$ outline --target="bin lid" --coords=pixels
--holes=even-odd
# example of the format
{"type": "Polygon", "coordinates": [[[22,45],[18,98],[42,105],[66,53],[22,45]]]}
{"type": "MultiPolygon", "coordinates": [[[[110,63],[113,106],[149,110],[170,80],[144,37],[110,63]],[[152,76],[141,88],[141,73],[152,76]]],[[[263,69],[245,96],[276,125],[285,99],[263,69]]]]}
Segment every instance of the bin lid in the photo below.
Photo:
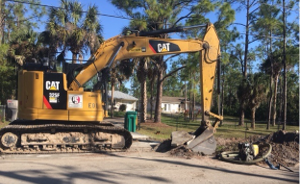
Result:
{"type": "Polygon", "coordinates": [[[126,115],[137,115],[137,112],[135,111],[128,111],[127,110],[126,115]]]}

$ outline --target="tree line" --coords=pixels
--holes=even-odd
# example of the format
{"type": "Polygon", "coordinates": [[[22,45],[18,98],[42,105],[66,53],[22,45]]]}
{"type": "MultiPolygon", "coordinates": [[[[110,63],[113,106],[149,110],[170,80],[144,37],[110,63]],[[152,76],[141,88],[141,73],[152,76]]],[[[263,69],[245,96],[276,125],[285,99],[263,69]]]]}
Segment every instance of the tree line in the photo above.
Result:
{"type": "MultiPolygon", "coordinates": [[[[283,122],[285,128],[286,122],[299,122],[299,69],[299,47],[298,2],[294,0],[283,0],[279,1],[267,0],[235,0],[231,1],[187,0],[109,0],[112,4],[130,19],[129,25],[123,28],[122,35],[130,34],[131,30],[149,31],[185,25],[195,25],[210,22],[209,17],[213,17],[214,22],[221,44],[221,92],[219,98],[221,102],[221,114],[225,115],[240,116],[239,124],[244,126],[244,117],[251,118],[252,122],[251,126],[255,129],[255,118],[267,121],[267,129],[278,121],[283,122]],[[244,17],[243,22],[236,20],[237,15],[244,17]]],[[[72,52],[72,63],[83,62],[83,56],[93,54],[104,40],[102,33],[103,25],[99,21],[99,11],[97,5],[90,5],[86,11],[78,1],[60,0],[60,8],[40,6],[38,0],[22,0],[18,1],[0,0],[0,51],[1,59],[0,74],[1,104],[5,103],[6,99],[16,96],[17,71],[21,69],[24,63],[48,60],[57,62],[58,64],[66,62],[66,52],[72,52]],[[39,33],[35,31],[46,18],[45,29],[39,33]]],[[[156,99],[156,104],[151,100],[151,117],[156,122],[161,122],[161,100],[163,95],[170,96],[187,96],[192,101],[190,109],[194,109],[196,102],[200,103],[199,80],[198,54],[160,56],[130,59],[121,62],[111,70],[110,85],[113,94],[115,87],[124,90],[130,90],[134,96],[140,97],[141,122],[146,121],[147,113],[147,99],[156,99]],[[126,89],[123,82],[130,78],[132,82],[131,89],[126,89]]],[[[203,34],[201,30],[197,29],[183,33],[179,36],[185,38],[202,38],[203,34]]],[[[174,36],[170,34],[160,34],[159,38],[168,38],[174,36]]],[[[213,106],[214,111],[218,110],[216,102],[213,106]]]]}

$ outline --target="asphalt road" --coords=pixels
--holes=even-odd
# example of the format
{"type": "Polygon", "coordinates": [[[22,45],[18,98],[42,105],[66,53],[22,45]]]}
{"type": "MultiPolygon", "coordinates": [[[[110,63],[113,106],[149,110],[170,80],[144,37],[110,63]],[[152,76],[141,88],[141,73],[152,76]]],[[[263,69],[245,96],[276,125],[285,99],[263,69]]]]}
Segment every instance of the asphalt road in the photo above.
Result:
{"type": "Polygon", "coordinates": [[[0,183],[6,184],[21,183],[65,184],[82,183],[88,184],[97,183],[141,183],[145,184],[150,183],[218,183],[226,184],[243,183],[268,183],[272,184],[293,183],[299,183],[299,171],[293,173],[286,170],[272,170],[266,167],[231,164],[214,159],[210,157],[205,157],[188,159],[172,157],[166,153],[162,153],[152,152],[148,149],[140,149],[146,145],[140,146],[134,144],[131,150],[127,152],[108,153],[62,154],[24,155],[4,155],[0,156],[0,183]]]}

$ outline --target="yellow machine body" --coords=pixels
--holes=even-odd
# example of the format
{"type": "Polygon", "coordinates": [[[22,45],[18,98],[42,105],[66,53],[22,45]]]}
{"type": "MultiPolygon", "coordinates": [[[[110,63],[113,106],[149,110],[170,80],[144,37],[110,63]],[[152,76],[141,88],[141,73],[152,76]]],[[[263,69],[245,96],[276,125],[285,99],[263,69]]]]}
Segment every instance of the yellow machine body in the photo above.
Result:
{"type": "Polygon", "coordinates": [[[255,158],[258,154],[259,152],[259,145],[255,144],[253,144],[253,151],[254,153],[253,154],[255,158]]]}
{"type": "Polygon", "coordinates": [[[18,117],[21,119],[32,120],[50,120],[73,121],[102,121],[104,117],[104,111],[100,91],[92,92],[80,90],[76,91],[71,91],[67,89],[66,75],[63,73],[55,75],[57,73],[48,73],[48,79],[44,79],[45,73],[41,71],[29,71],[23,70],[19,72],[19,82],[20,90],[18,91],[19,107],[18,117]],[[51,79],[51,75],[56,77],[55,80],[51,79]]]}

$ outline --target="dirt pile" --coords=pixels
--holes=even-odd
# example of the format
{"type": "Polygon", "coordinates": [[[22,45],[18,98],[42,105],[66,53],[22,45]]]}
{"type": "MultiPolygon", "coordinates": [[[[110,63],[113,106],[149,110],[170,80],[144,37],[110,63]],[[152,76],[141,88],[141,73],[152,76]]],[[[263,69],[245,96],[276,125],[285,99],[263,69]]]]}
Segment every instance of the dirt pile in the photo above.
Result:
{"type": "Polygon", "coordinates": [[[294,166],[299,163],[299,133],[287,132],[283,131],[279,131],[272,134],[271,134],[263,139],[262,140],[272,145],[272,151],[269,157],[269,161],[270,161],[275,165],[280,164],[285,166],[290,167],[294,166]]]}
{"type": "Polygon", "coordinates": [[[176,147],[172,147],[171,144],[171,140],[169,139],[167,140],[166,140],[161,143],[156,147],[154,149],[156,152],[167,153],[171,155],[172,156],[176,157],[180,157],[189,159],[195,156],[196,155],[198,155],[198,153],[195,153],[184,145],[183,145],[176,147]]]}
{"type": "MultiPolygon", "coordinates": [[[[272,147],[272,151],[268,158],[269,161],[275,166],[279,164],[289,167],[293,167],[299,163],[299,133],[293,132],[278,131],[270,134],[267,136],[261,136],[253,137],[250,139],[254,142],[252,143],[258,144],[269,143],[272,147]]],[[[229,139],[217,138],[217,142],[218,148],[216,152],[216,155],[224,151],[238,151],[238,143],[241,142],[245,142],[245,140],[241,139],[229,139]]]]}
{"type": "Polygon", "coordinates": [[[180,146],[175,148],[169,151],[170,155],[177,157],[182,157],[188,159],[189,159],[195,156],[196,155],[198,155],[193,152],[193,151],[189,149],[184,146],[180,146]]]}

